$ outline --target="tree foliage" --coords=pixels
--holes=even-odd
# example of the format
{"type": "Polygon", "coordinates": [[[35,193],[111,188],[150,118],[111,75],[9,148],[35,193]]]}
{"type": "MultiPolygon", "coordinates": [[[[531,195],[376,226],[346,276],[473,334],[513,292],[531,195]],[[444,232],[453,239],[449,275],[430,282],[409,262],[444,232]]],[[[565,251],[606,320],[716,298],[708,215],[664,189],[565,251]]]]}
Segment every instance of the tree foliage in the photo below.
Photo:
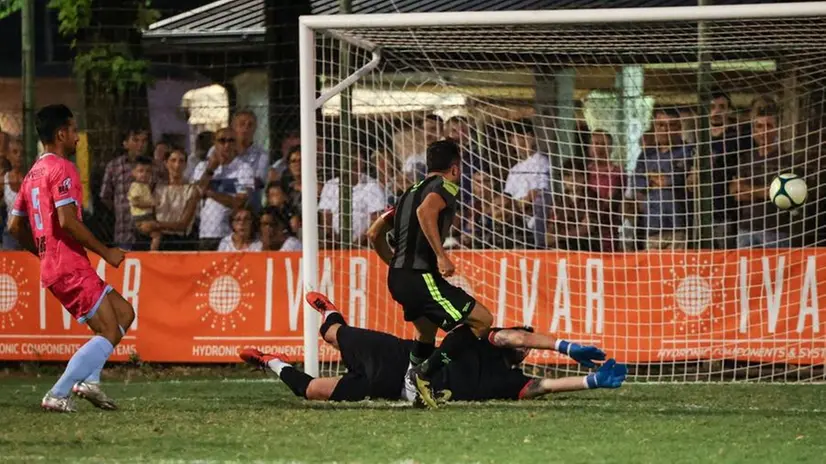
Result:
{"type": "MultiPolygon", "coordinates": [[[[58,29],[60,34],[71,41],[71,45],[75,50],[74,73],[78,78],[94,80],[102,89],[122,95],[131,88],[142,86],[149,82],[148,62],[136,57],[132,51],[130,44],[124,41],[112,41],[102,37],[99,32],[89,32],[93,19],[93,9],[97,0],[49,0],[48,8],[55,10],[58,16],[58,29]],[[87,39],[88,47],[77,48],[78,37],[88,31],[87,39]]],[[[143,30],[159,19],[160,13],[152,7],[151,0],[142,0],[135,2],[133,27],[138,31],[143,30]]],[[[21,10],[24,2],[34,0],[0,0],[0,20],[21,10]]]]}
{"type": "MultiPolygon", "coordinates": [[[[58,12],[59,32],[71,42],[76,51],[74,71],[79,78],[88,79],[96,83],[99,89],[123,95],[131,88],[136,88],[149,83],[148,62],[135,57],[130,43],[123,41],[113,41],[109,38],[102,37],[99,32],[89,30],[92,23],[94,0],[50,0],[48,6],[58,12]],[[85,31],[87,36],[85,42],[89,45],[78,49],[77,44],[78,36],[85,31]]],[[[131,26],[139,31],[145,29],[159,18],[159,12],[151,7],[151,0],[143,0],[135,3],[135,15],[131,26]]]]}

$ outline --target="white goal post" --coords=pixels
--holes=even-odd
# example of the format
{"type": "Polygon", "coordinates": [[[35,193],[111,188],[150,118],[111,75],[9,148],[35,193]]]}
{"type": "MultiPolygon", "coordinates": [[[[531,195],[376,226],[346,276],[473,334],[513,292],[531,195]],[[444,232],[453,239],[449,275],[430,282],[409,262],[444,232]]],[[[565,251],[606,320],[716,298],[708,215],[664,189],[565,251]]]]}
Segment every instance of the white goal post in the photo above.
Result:
{"type": "MultiPolygon", "coordinates": [[[[765,240],[743,251],[739,200],[730,200],[730,183],[743,177],[738,166],[728,166],[732,175],[720,179],[712,141],[716,119],[708,100],[724,95],[729,104],[723,122],[739,135],[721,135],[723,146],[748,139],[749,149],[734,148],[723,154],[740,160],[760,144],[754,118],[771,112],[782,150],[803,159],[788,170],[819,160],[826,79],[826,2],[749,5],[493,12],[378,14],[302,16],[299,21],[301,131],[302,269],[304,291],[340,289],[336,300],[351,323],[408,336],[399,307],[387,298],[377,261],[359,238],[364,221],[375,216],[373,176],[386,193],[416,177],[405,165],[430,139],[465,130],[467,152],[483,159],[462,182],[469,195],[462,208],[473,213],[467,231],[458,225],[455,240],[463,286],[489,286],[476,292],[503,326],[542,321],[537,330],[557,329],[563,335],[618,348],[611,355],[641,367],[631,371],[639,380],[810,379],[816,376],[811,365],[826,358],[818,320],[818,274],[825,265],[817,261],[818,219],[804,232],[794,226],[818,215],[820,166],[805,174],[810,190],[809,210],[773,226],[786,245],[771,251],[765,240]],[[580,229],[559,227],[561,215],[573,214],[572,223],[596,221],[587,206],[567,206],[555,194],[579,187],[589,191],[590,147],[596,133],[608,134],[607,154],[617,171],[622,193],[615,197],[618,219],[605,227],[594,225],[588,238],[598,249],[583,248],[580,229]],[[548,215],[539,213],[537,189],[531,188],[529,207],[512,183],[521,143],[530,136],[530,150],[550,155],[543,172],[522,171],[524,183],[546,178],[548,215]],[[685,212],[674,212],[677,167],[662,168],[671,185],[653,187],[652,173],[639,171],[650,148],[682,160],[685,212]],[[666,150],[654,130],[657,111],[680,126],[680,140],[666,150]],[[654,252],[653,229],[681,214],[687,218],[679,235],[669,228],[668,245],[654,252]],[[500,214],[510,219],[480,238],[475,221],[500,214]],[[654,220],[647,188],[671,191],[654,220]],[[748,308],[749,297],[767,301],[760,309],[748,308]],[[427,130],[428,119],[454,123],[427,130]],[[674,321],[646,313],[674,311],[674,321]],[[617,234],[608,252],[604,234],[617,234]],[[792,301],[781,295],[785,281],[786,293],[799,292],[792,301]],[[664,345],[662,339],[669,330],[677,334],[664,345]],[[786,315],[786,306],[800,309],[786,315]],[[669,287],[674,296],[661,296],[669,287]]],[[[319,316],[305,302],[303,319],[305,371],[314,377],[320,373],[319,316]]],[[[577,371],[577,367],[554,358],[530,360],[526,368],[536,373],[577,371]]],[[[601,204],[597,197],[581,204],[601,204]]],[[[774,210],[763,213],[777,221],[774,210]]]]}

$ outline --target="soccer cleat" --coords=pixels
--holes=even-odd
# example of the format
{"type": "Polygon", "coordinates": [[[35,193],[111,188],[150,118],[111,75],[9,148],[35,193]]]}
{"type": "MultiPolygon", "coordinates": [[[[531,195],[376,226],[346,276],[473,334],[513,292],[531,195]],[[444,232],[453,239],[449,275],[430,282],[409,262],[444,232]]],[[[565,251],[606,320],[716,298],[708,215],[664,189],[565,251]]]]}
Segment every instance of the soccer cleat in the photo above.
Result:
{"type": "Polygon", "coordinates": [[[429,409],[437,409],[438,405],[433,396],[429,381],[423,378],[421,373],[417,367],[409,370],[407,374],[411,383],[415,388],[418,394],[416,398],[420,399],[429,409]]]}
{"type": "Polygon", "coordinates": [[[442,390],[434,392],[434,396],[437,404],[441,405],[445,404],[451,400],[452,396],[452,390],[442,390]]]}
{"type": "Polygon", "coordinates": [[[240,352],[239,357],[246,363],[254,367],[264,370],[269,369],[269,362],[276,359],[283,361],[279,356],[271,354],[264,353],[254,348],[246,348],[240,352]]]}
{"type": "Polygon", "coordinates": [[[306,296],[306,301],[316,310],[323,315],[325,311],[332,311],[339,312],[338,308],[323,294],[319,292],[308,292],[306,296]]]}
{"type": "Polygon", "coordinates": [[[113,399],[111,398],[101,389],[99,384],[84,382],[80,382],[73,385],[72,392],[81,398],[85,399],[91,403],[96,407],[105,410],[117,410],[118,408],[113,399]]]}
{"type": "Polygon", "coordinates": [[[70,396],[62,398],[55,396],[48,392],[43,398],[41,402],[41,407],[43,410],[63,413],[72,413],[77,411],[74,402],[70,396]]]}

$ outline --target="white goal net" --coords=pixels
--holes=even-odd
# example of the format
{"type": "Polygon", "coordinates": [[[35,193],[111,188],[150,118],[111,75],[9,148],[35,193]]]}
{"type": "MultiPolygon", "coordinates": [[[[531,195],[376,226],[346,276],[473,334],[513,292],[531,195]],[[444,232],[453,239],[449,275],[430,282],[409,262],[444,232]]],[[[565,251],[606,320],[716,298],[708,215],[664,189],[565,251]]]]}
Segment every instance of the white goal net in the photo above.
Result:
{"type": "MultiPolygon", "coordinates": [[[[316,178],[318,184],[304,191],[305,277],[315,271],[305,263],[318,257],[318,280],[306,284],[331,294],[351,324],[412,338],[414,332],[386,290],[386,268],[369,248],[364,234],[370,222],[424,173],[424,152],[429,142],[450,137],[462,146],[461,209],[447,245],[460,272],[452,280],[493,311],[497,326],[527,326],[571,340],[599,345],[612,357],[631,366],[632,378],[642,381],[760,380],[791,381],[822,379],[826,348],[821,318],[826,272],[823,184],[826,60],[826,9],[821,3],[731,7],[495,13],[350,16],[306,18],[303,79],[305,92],[314,81],[318,106],[304,93],[302,131],[304,180],[316,178]],[[802,207],[781,211],[769,196],[769,183],[781,173],[795,173],[808,183],[808,199],[802,207]]],[[[534,375],[567,375],[580,369],[557,353],[533,353],[524,368],[534,375]]],[[[318,353],[322,374],[340,370],[334,351],[320,345],[318,353]]]]}

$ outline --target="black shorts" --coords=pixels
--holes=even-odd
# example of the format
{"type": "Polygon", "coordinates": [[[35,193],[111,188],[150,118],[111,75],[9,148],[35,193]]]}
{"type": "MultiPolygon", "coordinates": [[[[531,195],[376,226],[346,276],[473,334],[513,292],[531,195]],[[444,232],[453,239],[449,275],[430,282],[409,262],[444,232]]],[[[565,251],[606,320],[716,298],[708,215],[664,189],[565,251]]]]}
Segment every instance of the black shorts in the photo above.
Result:
{"type": "Polygon", "coordinates": [[[403,307],[405,321],[415,321],[423,316],[447,332],[464,321],[476,305],[476,300],[462,289],[451,284],[438,274],[424,273],[417,271],[391,268],[388,274],[388,287],[393,299],[403,307]]]}
{"type": "Polygon", "coordinates": [[[405,376],[409,362],[410,342],[385,333],[342,325],[337,331],[337,340],[343,363],[348,371],[339,381],[330,398],[331,401],[359,401],[369,398],[395,400],[400,399],[405,376]]]}
{"type": "Polygon", "coordinates": [[[510,350],[493,346],[483,339],[478,341],[475,347],[464,351],[441,371],[433,380],[432,387],[436,390],[451,390],[451,400],[463,401],[512,400],[518,399],[520,392],[531,379],[523,373],[522,368],[514,367],[511,357],[510,350]]]}

